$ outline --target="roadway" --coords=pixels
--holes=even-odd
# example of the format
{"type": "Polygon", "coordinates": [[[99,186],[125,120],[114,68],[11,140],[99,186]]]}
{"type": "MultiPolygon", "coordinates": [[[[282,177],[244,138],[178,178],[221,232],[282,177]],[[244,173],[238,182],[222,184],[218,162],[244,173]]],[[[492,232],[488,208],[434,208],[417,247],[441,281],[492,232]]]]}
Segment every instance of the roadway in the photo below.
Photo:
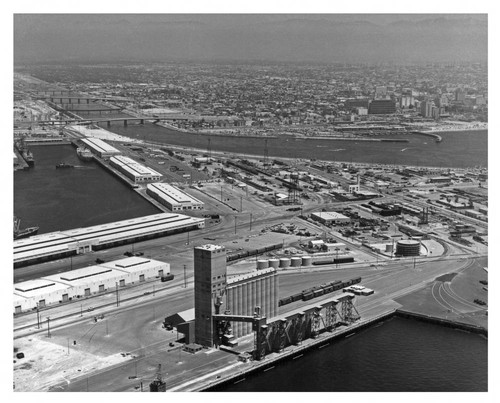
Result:
{"type": "MultiPolygon", "coordinates": [[[[160,321],[168,314],[193,307],[193,291],[191,281],[186,289],[177,287],[140,302],[119,308],[105,314],[105,319],[96,323],[87,317],[78,322],[52,330],[51,342],[65,346],[67,340],[77,339],[77,345],[73,348],[90,355],[103,356],[118,355],[123,352],[131,354],[110,368],[99,368],[93,371],[88,368],[78,368],[84,372],[65,373],[66,381],[60,382],[52,376],[51,390],[78,391],[124,391],[137,390],[141,378],[147,384],[154,378],[158,363],[162,363],[168,388],[183,389],[182,385],[196,386],[195,380],[204,374],[223,376],[225,367],[236,363],[235,355],[218,350],[206,350],[193,356],[168,345],[175,342],[176,335],[161,329],[160,321]],[[129,375],[134,377],[137,364],[137,378],[129,379],[129,375]]],[[[307,269],[280,275],[280,295],[289,295],[313,285],[336,279],[346,279],[360,274],[363,278],[362,284],[375,290],[375,294],[368,297],[357,297],[355,305],[361,315],[375,315],[383,311],[394,299],[428,286],[437,276],[450,272],[457,272],[482,263],[476,259],[450,256],[439,259],[422,259],[417,265],[411,260],[394,262],[382,268],[362,267],[339,269],[323,267],[321,271],[307,269]]],[[[298,308],[301,302],[281,307],[280,314],[298,308]]],[[[251,350],[251,341],[247,345],[251,350]]],[[[97,310],[93,314],[101,313],[97,310]]]]}

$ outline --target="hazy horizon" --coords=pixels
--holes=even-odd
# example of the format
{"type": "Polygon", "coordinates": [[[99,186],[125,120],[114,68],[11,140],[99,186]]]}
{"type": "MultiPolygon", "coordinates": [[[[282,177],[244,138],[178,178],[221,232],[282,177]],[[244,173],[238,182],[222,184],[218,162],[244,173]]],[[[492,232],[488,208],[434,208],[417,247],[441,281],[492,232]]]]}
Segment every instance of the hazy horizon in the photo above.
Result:
{"type": "Polygon", "coordinates": [[[161,62],[191,60],[206,62],[230,60],[236,62],[248,61],[314,63],[392,63],[401,64],[483,62],[487,61],[487,14],[244,14],[14,14],[14,64],[55,63],[110,63],[122,61],[139,62],[161,62]]]}

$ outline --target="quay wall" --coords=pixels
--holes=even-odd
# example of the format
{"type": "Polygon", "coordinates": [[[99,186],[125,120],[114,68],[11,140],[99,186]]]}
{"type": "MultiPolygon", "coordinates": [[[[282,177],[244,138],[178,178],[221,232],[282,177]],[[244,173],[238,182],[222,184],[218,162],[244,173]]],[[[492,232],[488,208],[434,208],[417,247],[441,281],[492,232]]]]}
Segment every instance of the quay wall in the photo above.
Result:
{"type": "Polygon", "coordinates": [[[289,346],[280,353],[273,353],[280,355],[271,356],[267,355],[262,361],[254,361],[252,366],[241,370],[226,378],[213,382],[209,385],[203,385],[195,386],[189,391],[217,391],[220,387],[243,380],[247,376],[257,372],[263,371],[283,361],[298,358],[308,351],[316,348],[320,348],[332,341],[339,338],[348,336],[355,332],[392,317],[396,311],[393,309],[384,313],[371,318],[354,323],[348,326],[342,327],[330,332],[322,330],[319,337],[315,339],[310,339],[304,340],[302,345],[294,346],[289,346]]]}
{"type": "Polygon", "coordinates": [[[395,311],[395,316],[417,320],[440,325],[442,326],[468,331],[473,333],[480,334],[486,336],[488,335],[488,330],[483,327],[471,324],[465,323],[443,318],[436,317],[428,315],[417,313],[412,312],[400,309],[395,311]]]}
{"type": "Polygon", "coordinates": [[[272,357],[266,356],[266,358],[260,362],[254,361],[255,364],[245,369],[238,371],[228,378],[213,382],[209,385],[195,386],[194,391],[218,391],[226,385],[239,382],[245,379],[245,377],[272,367],[283,361],[298,358],[308,351],[316,348],[320,348],[332,341],[343,337],[347,337],[351,334],[380,322],[391,318],[395,316],[417,320],[461,330],[483,335],[487,337],[488,333],[487,329],[474,325],[407,311],[399,309],[395,309],[379,315],[353,324],[349,326],[338,329],[329,334],[324,329],[317,339],[309,339],[307,344],[296,346],[288,347],[281,353],[277,356],[272,357]]]}

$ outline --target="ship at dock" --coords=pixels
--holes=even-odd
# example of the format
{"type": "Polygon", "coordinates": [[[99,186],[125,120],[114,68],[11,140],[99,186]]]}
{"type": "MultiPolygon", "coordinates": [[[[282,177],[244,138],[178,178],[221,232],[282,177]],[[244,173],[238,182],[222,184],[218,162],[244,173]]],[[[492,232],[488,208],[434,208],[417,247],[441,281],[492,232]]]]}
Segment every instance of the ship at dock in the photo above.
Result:
{"type": "Polygon", "coordinates": [[[83,161],[88,161],[86,162],[93,160],[93,156],[92,152],[88,149],[84,147],[78,147],[76,151],[78,157],[83,161]]]}
{"type": "Polygon", "coordinates": [[[38,233],[39,227],[29,227],[24,229],[20,229],[20,224],[21,220],[19,218],[15,217],[14,218],[14,240],[25,238],[35,235],[38,233]]]}

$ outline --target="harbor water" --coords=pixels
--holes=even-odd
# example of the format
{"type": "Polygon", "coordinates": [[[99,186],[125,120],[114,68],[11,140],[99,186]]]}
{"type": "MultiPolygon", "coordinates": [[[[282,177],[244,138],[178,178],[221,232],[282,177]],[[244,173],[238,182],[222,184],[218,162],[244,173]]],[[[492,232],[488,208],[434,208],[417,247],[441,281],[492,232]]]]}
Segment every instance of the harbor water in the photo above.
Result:
{"type": "Polygon", "coordinates": [[[247,376],[243,381],[217,388],[217,391],[238,392],[382,392],[394,392],[429,391],[438,392],[488,391],[488,375],[487,338],[478,335],[423,322],[400,318],[392,318],[387,321],[361,331],[353,336],[333,341],[326,347],[309,351],[299,358],[280,363],[270,370],[247,376]]]}
{"type": "MultiPolygon", "coordinates": [[[[378,136],[379,139],[405,139],[409,142],[383,142],[342,140],[298,139],[283,137],[267,139],[268,156],[363,163],[465,168],[466,167],[487,166],[488,158],[487,152],[488,132],[484,130],[440,133],[443,142],[437,143],[433,137],[415,134],[378,136]]],[[[183,133],[149,123],[142,125],[129,123],[126,127],[120,122],[114,122],[110,128],[103,124],[103,128],[118,134],[136,139],[180,146],[195,147],[204,150],[208,149],[210,138],[210,150],[215,151],[222,151],[235,154],[242,153],[265,156],[265,138],[252,138],[183,133]]]]}
{"type": "Polygon", "coordinates": [[[44,233],[90,226],[158,213],[159,210],[93,161],[89,162],[82,161],[77,157],[75,148],[70,145],[34,146],[30,148],[35,158],[35,167],[26,171],[18,171],[14,173],[14,214],[21,219],[21,228],[36,226],[40,227],[39,233],[44,233]],[[58,169],[54,167],[62,161],[75,167],[58,169]]]}

